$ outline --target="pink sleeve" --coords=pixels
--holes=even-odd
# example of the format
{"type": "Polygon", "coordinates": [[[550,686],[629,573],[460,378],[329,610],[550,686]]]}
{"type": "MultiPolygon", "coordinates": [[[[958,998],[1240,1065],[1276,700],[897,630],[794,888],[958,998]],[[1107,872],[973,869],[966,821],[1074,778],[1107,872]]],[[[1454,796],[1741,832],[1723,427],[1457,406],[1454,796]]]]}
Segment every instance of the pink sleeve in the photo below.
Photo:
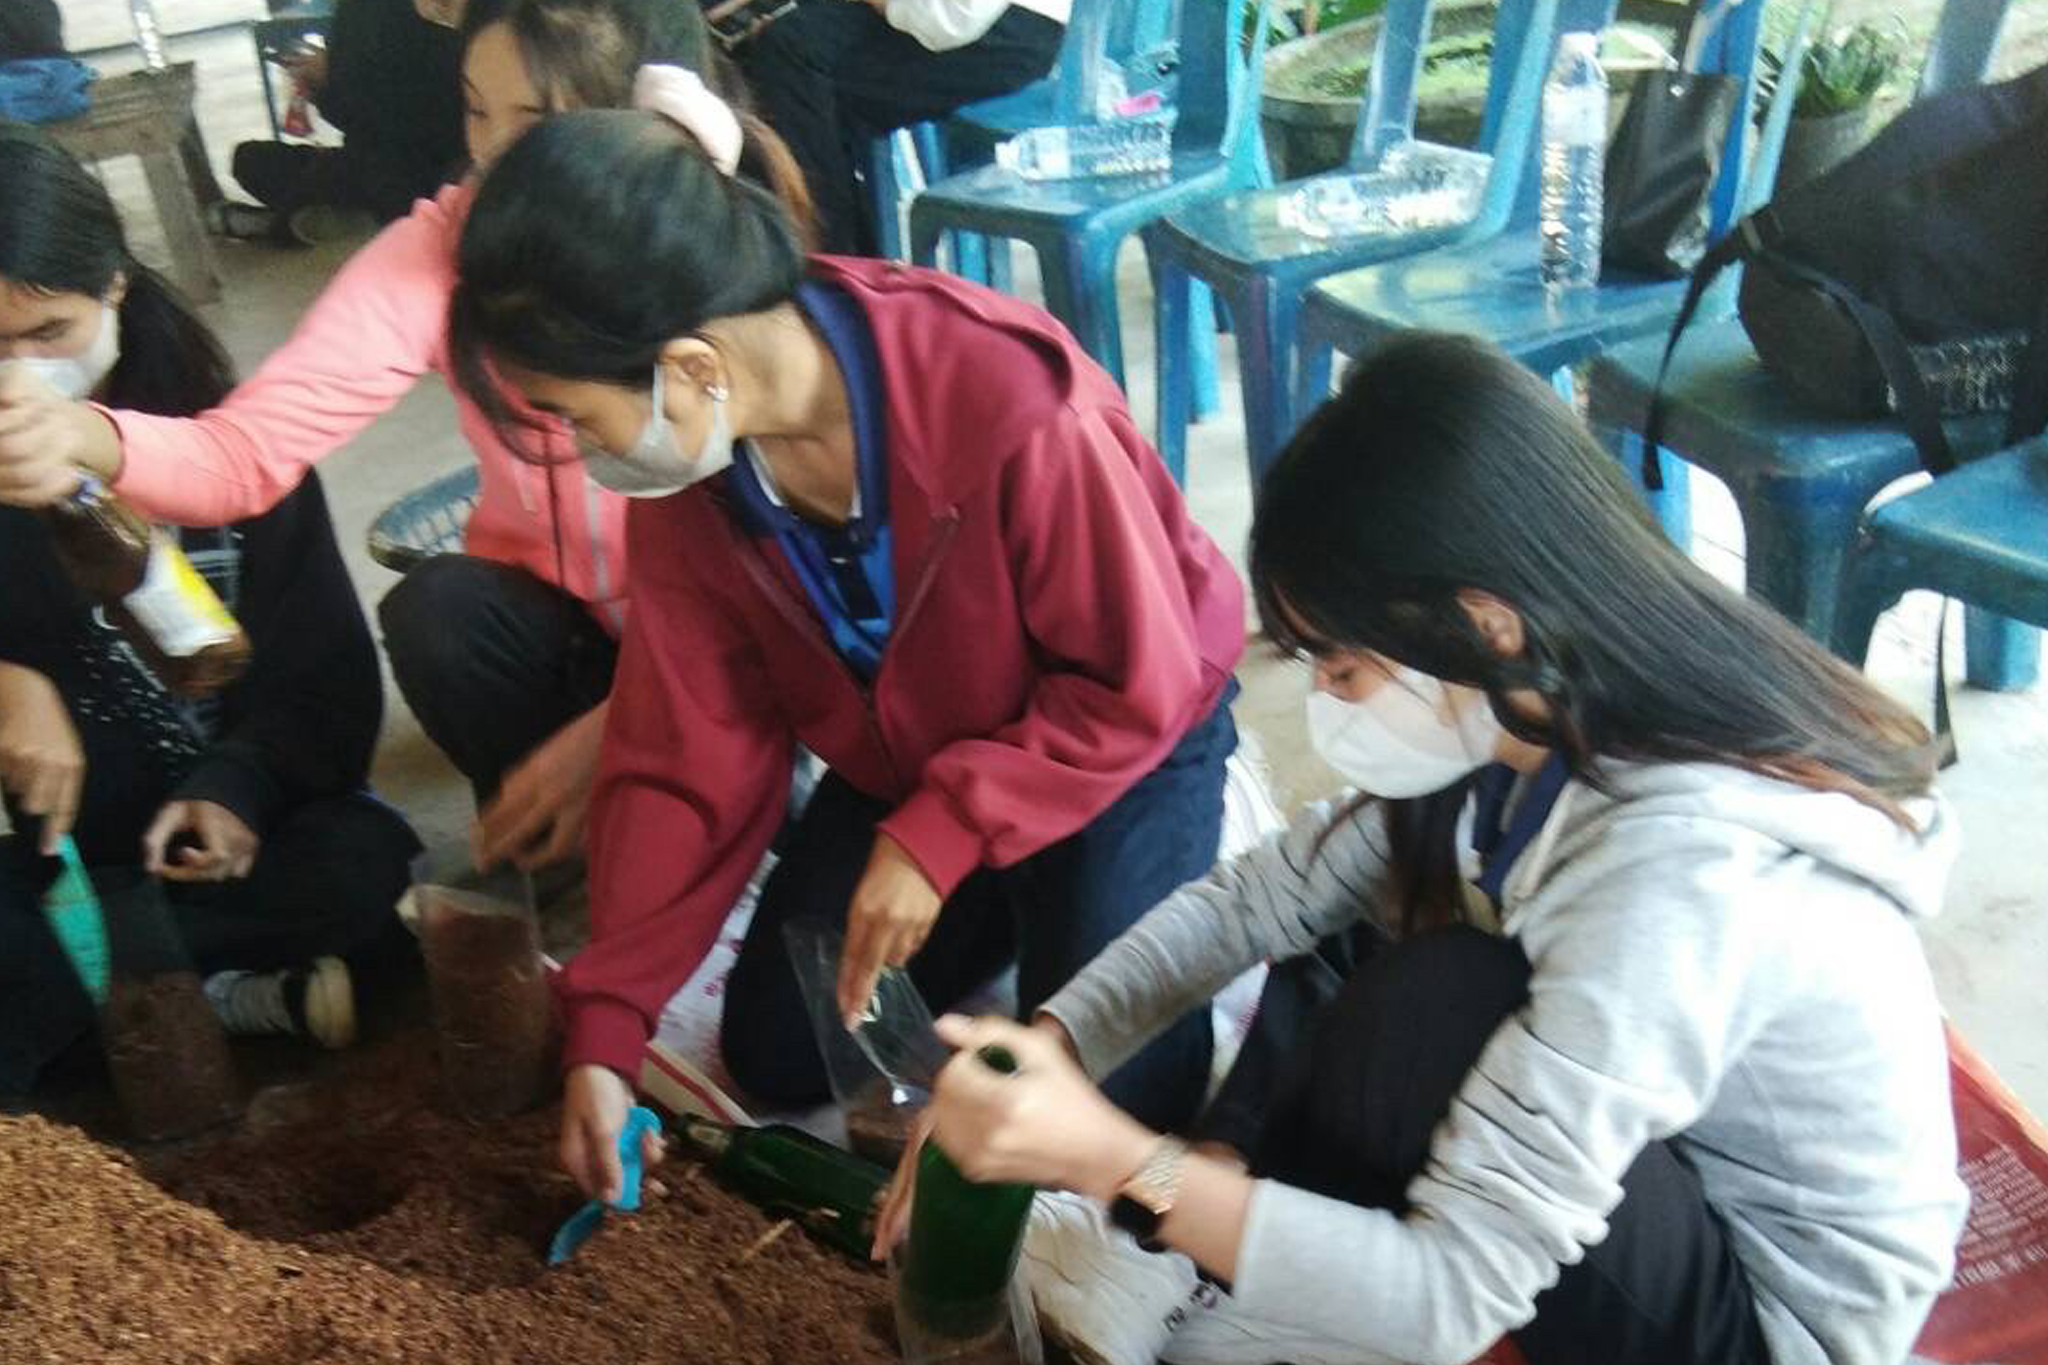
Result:
{"type": "Polygon", "coordinates": [[[394,406],[440,357],[454,275],[452,238],[458,189],[418,205],[408,217],[389,226],[349,261],[322,293],[287,343],[214,409],[193,419],[164,418],[127,411],[106,412],[120,432],[124,463],[115,490],[150,516],[190,525],[219,525],[265,512],[297,486],[307,470],[394,406]]]}

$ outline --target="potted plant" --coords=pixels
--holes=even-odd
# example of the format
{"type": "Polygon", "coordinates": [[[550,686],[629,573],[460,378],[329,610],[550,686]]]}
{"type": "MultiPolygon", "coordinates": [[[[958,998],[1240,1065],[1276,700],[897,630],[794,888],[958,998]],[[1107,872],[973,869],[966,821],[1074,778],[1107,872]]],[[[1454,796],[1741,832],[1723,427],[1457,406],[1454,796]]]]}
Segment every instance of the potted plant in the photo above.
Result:
{"type": "MultiPolygon", "coordinates": [[[[1815,178],[1858,150],[1869,135],[1874,102],[1899,72],[1904,52],[1903,32],[1897,27],[1858,22],[1816,38],[1804,56],[1776,184],[1778,190],[1791,188],[1815,178]]],[[[1782,78],[1782,59],[1768,52],[1765,60],[1774,78],[1782,78]]]]}

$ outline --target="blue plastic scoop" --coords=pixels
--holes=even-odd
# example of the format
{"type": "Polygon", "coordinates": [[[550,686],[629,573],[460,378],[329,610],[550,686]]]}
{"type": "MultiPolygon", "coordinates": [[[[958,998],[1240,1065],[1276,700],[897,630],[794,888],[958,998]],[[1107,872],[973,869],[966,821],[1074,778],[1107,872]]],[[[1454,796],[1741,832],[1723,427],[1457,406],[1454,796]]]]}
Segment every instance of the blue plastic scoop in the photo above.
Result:
{"type": "MultiPolygon", "coordinates": [[[[609,1207],[621,1212],[637,1212],[641,1202],[643,1136],[660,1130],[660,1120],[650,1109],[636,1105],[630,1111],[618,1140],[618,1151],[622,1169],[621,1197],[609,1207]]],[[[569,1261],[602,1223],[608,1207],[602,1200],[591,1200],[567,1219],[551,1241],[548,1254],[548,1265],[557,1266],[569,1261]]]]}

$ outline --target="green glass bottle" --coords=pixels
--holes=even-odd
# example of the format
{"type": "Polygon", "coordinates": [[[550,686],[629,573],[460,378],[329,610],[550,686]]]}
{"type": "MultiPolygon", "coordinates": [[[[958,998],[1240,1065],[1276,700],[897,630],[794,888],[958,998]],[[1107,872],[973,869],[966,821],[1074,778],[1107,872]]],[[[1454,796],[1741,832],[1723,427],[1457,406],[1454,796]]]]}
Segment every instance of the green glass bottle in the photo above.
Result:
{"type": "Polygon", "coordinates": [[[794,1220],[823,1241],[865,1261],[873,1242],[875,1213],[889,1174],[882,1167],[785,1124],[740,1128],[696,1117],[685,1117],[678,1133],[684,1147],[706,1163],[720,1182],[774,1215],[794,1220]]]}
{"type": "MultiPolygon", "coordinates": [[[[958,1339],[977,1338],[1000,1325],[1008,1308],[1008,1289],[1021,1247],[1025,1225],[1035,1191],[1029,1185],[970,1181],[935,1141],[928,1141],[920,1152],[909,1236],[900,1283],[901,1308],[912,1321],[934,1335],[958,1339]]],[[[1007,1049],[991,1044],[975,1054],[982,1064],[1004,1075],[1015,1074],[1018,1062],[1007,1049]]]]}

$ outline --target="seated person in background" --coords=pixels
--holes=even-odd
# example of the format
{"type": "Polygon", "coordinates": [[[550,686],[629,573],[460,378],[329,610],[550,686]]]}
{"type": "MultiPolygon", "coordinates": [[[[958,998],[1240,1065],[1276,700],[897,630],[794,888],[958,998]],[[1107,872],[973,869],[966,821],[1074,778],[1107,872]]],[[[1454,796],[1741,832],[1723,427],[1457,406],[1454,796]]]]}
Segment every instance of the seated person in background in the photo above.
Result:
{"type": "MultiPolygon", "coordinates": [[[[181,533],[187,553],[240,620],[255,649],[249,672],[215,698],[191,704],[172,696],[73,588],[36,513],[0,508],[0,783],[14,835],[0,840],[0,1093],[25,1091],[46,1063],[92,1027],[93,1009],[39,911],[60,836],[70,833],[88,867],[142,867],[163,878],[187,948],[230,1032],[294,1032],[337,1047],[354,1035],[354,999],[348,963],[403,942],[393,908],[418,845],[403,819],[363,790],[381,718],[382,685],[368,628],[342,563],[319,485],[312,478],[268,513],[227,527],[181,533]]],[[[65,153],[23,127],[0,126],[0,366],[26,364],[63,390],[156,413],[188,414],[218,402],[233,382],[219,344],[156,275],[129,255],[117,215],[103,187],[65,153]]]]}
{"type": "Polygon", "coordinates": [[[743,43],[733,54],[763,118],[789,144],[804,172],[821,219],[821,248],[835,254],[874,254],[877,239],[855,179],[855,150],[864,140],[944,115],[973,102],[1012,92],[1048,75],[1058,55],[1071,0],[800,0],[797,8],[743,43]]]}
{"type": "Polygon", "coordinates": [[[54,0],[7,0],[0,7],[0,62],[65,55],[66,51],[63,38],[61,15],[54,0]]]}
{"type": "Polygon", "coordinates": [[[233,158],[233,176],[261,207],[225,202],[213,210],[216,231],[237,238],[308,244],[330,235],[334,210],[369,214],[382,224],[396,220],[455,176],[466,160],[460,87],[461,41],[453,30],[419,17],[411,0],[340,0],[325,48],[288,61],[291,78],[345,139],[341,147],[263,140],[238,144],[233,158]]]}

